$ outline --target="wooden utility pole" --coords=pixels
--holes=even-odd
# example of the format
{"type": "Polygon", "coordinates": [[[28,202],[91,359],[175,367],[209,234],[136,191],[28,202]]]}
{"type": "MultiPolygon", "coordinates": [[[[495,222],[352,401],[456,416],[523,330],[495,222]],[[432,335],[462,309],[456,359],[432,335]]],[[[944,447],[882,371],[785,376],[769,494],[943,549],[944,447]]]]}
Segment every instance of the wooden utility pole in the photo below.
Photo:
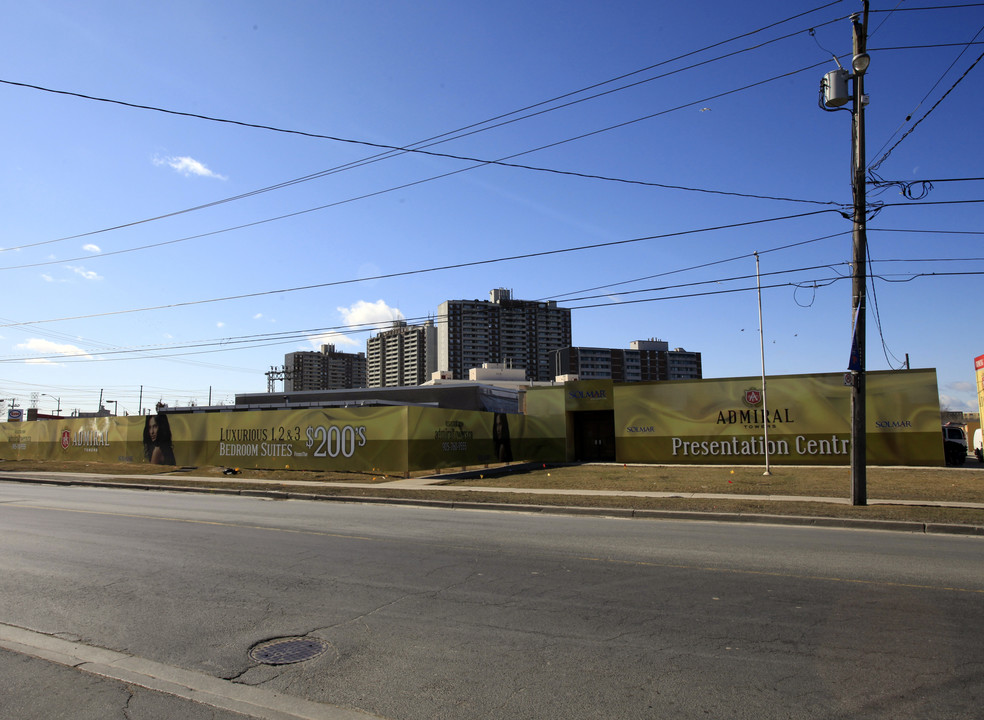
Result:
{"type": "Polygon", "coordinates": [[[852,288],[853,342],[851,362],[852,382],[851,465],[852,505],[867,505],[866,468],[866,411],[865,340],[867,252],[866,227],[866,166],[864,108],[866,101],[863,82],[869,59],[866,53],[866,42],[868,15],[868,0],[865,1],[861,20],[856,13],[852,18],[853,44],[853,113],[852,117],[853,193],[853,277],[852,288]]]}

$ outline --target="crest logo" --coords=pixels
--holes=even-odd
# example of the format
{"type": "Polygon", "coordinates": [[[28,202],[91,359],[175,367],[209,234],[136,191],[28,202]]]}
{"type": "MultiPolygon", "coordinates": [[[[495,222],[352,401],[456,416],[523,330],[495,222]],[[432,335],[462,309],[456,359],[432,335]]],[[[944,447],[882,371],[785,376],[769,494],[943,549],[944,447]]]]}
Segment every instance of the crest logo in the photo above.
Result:
{"type": "Polygon", "coordinates": [[[63,450],[67,450],[71,444],[71,430],[66,429],[61,432],[60,443],[63,450]]]}
{"type": "Polygon", "coordinates": [[[743,400],[744,404],[750,407],[759,407],[762,403],[762,394],[760,390],[753,388],[749,388],[744,391],[743,400]]]}

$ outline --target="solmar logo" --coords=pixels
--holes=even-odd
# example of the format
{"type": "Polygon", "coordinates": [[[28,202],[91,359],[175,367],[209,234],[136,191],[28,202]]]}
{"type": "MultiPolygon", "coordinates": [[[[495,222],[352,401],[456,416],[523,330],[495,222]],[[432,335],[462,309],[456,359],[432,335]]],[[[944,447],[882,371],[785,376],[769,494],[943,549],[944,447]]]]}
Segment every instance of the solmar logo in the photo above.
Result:
{"type": "Polygon", "coordinates": [[[743,398],[743,402],[746,406],[753,407],[759,407],[762,403],[762,393],[759,389],[753,388],[749,388],[744,391],[743,398]]]}
{"type": "Polygon", "coordinates": [[[67,450],[71,444],[71,430],[66,429],[61,432],[60,441],[61,446],[63,450],[67,450]]]}

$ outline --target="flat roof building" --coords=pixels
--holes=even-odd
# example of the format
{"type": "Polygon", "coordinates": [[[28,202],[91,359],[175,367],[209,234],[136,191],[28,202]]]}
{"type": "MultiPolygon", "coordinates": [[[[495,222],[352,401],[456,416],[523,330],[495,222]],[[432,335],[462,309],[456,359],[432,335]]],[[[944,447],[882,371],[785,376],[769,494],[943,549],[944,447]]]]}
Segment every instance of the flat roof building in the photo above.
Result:
{"type": "Polygon", "coordinates": [[[409,325],[404,321],[394,321],[392,328],[381,332],[367,340],[367,387],[399,387],[420,385],[428,381],[437,368],[437,331],[433,321],[429,320],[422,325],[409,325]]]}
{"type": "Polygon", "coordinates": [[[471,368],[479,368],[486,364],[503,364],[510,368],[524,370],[527,380],[546,382],[554,379],[552,355],[555,351],[571,345],[571,326],[570,309],[558,307],[554,301],[513,300],[511,290],[500,288],[490,291],[490,300],[448,300],[439,306],[437,328],[438,371],[450,372],[455,378],[464,379],[471,368]]]}
{"type": "Polygon", "coordinates": [[[354,353],[337,352],[333,344],[321,345],[321,351],[300,351],[286,354],[284,360],[285,374],[284,383],[286,392],[359,388],[366,387],[366,357],[364,352],[354,353]]]}
{"type": "Polygon", "coordinates": [[[643,341],[633,341],[628,349],[585,347],[566,347],[553,353],[554,377],[578,378],[582,380],[599,379],[611,379],[615,382],[645,382],[702,378],[701,354],[678,348],[670,350],[667,342],[654,339],[643,341]]]}

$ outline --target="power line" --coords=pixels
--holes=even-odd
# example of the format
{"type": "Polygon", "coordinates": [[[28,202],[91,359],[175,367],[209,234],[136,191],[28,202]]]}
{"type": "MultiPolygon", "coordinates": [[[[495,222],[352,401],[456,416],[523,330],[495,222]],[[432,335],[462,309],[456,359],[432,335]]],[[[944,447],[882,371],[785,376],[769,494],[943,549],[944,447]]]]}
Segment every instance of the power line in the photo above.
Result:
{"type": "MultiPolygon", "coordinates": [[[[705,103],[818,67],[822,62],[745,86],[702,98],[655,113],[496,159],[491,159],[437,152],[411,146],[403,147],[365,141],[277,128],[146,106],[84,95],[67,91],[53,90],[39,86],[0,79],[0,83],[25,87],[177,115],[295,134],[384,149],[386,153],[228,198],[145,219],[49,240],[1,248],[0,252],[25,249],[97,235],[213,207],[322,177],[390,157],[396,154],[415,153],[446,159],[475,163],[466,168],[342,201],[228,229],[224,231],[240,229],[264,222],[278,220],[402,189],[480,167],[494,166],[623,184],[717,195],[817,205],[838,206],[838,202],[701,188],[618,177],[508,162],[512,159],[604,133],[673,112],[705,103]]],[[[32,267],[40,264],[0,268],[1,269],[32,267]]],[[[104,255],[83,256],[90,259],[104,255]]],[[[150,245],[138,249],[158,246],[150,245]]]]}
{"type": "MultiPolygon", "coordinates": [[[[755,278],[757,274],[752,274],[734,276],[718,279],[705,280],[666,286],[623,291],[619,295],[630,295],[654,292],[662,292],[666,290],[700,286],[712,284],[720,284],[755,278]]],[[[784,275],[796,272],[804,272],[823,268],[834,269],[839,266],[850,265],[846,262],[832,264],[824,264],[787,270],[780,270],[759,274],[763,277],[778,275],[784,275]]],[[[606,297],[610,297],[608,293],[596,295],[587,295],[570,298],[564,302],[575,302],[606,297]]],[[[841,279],[846,276],[840,276],[836,279],[841,279]]]]}
{"type": "MultiPolygon", "coordinates": [[[[184,356],[260,348],[287,344],[320,335],[355,335],[379,329],[384,324],[377,321],[363,322],[212,339],[196,340],[173,344],[146,345],[133,348],[111,348],[68,357],[61,354],[0,357],[1,363],[20,362],[26,360],[57,359],[64,362],[82,362],[114,360],[169,359],[184,356]],[[167,354],[159,354],[165,351],[174,351],[167,354]]],[[[621,292],[619,301],[611,301],[604,305],[613,306],[628,303],[621,296],[721,284],[752,279],[755,274],[748,274],[621,292]]],[[[764,286],[768,288],[789,287],[799,288],[827,286],[838,280],[848,279],[849,275],[839,273],[832,277],[823,277],[764,286]]],[[[869,268],[876,263],[911,263],[984,261],[984,257],[968,258],[895,258],[869,261],[869,268]]],[[[848,265],[847,262],[793,268],[768,272],[763,276],[779,276],[827,268],[837,272],[837,267],[848,265]]],[[[651,301],[707,296],[716,292],[683,294],[647,299],[651,301]]],[[[436,319],[434,314],[399,318],[404,322],[414,323],[436,319]]],[[[569,302],[611,297],[608,293],[570,298],[569,302]]],[[[905,273],[906,281],[921,276],[950,275],[955,273],[905,273]]],[[[876,274],[869,269],[869,277],[883,279],[893,282],[904,282],[899,280],[888,280],[889,276],[876,274]]],[[[765,252],[776,252],[799,244],[773,248],[765,252]]],[[[955,274],[975,275],[984,273],[975,271],[955,274]]],[[[749,286],[738,290],[752,290],[757,288],[749,286]]],[[[697,266],[672,272],[683,272],[697,266]]],[[[593,307],[597,304],[570,308],[593,307]]]]}
{"type": "Polygon", "coordinates": [[[868,228],[868,232],[884,232],[907,233],[934,234],[948,234],[971,235],[984,235],[984,231],[952,230],[934,230],[922,229],[900,228],[868,228]]]}
{"type": "MultiPolygon", "coordinates": [[[[178,352],[165,355],[146,355],[154,350],[147,346],[136,349],[116,349],[87,353],[86,357],[57,355],[0,358],[0,363],[21,362],[25,360],[58,359],[63,362],[87,362],[112,360],[114,356],[140,354],[141,358],[115,357],[119,360],[171,358],[176,356],[223,352],[286,344],[314,334],[348,335],[370,331],[379,327],[380,322],[367,322],[342,326],[328,327],[240,337],[241,338],[191,342],[170,346],[158,346],[159,350],[177,350],[190,352],[178,352]],[[194,349],[220,346],[212,350],[194,349]]],[[[719,281],[712,280],[634,291],[628,294],[698,286],[749,278],[755,276],[740,276],[719,281]]],[[[653,298],[649,300],[686,298],[718,293],[712,292],[673,296],[673,298],[653,298]]],[[[804,271],[824,266],[802,268],[786,271],[778,271],[768,274],[781,274],[804,271]]],[[[434,315],[404,318],[408,322],[422,321],[434,315]]],[[[785,283],[766,287],[782,287],[801,283],[785,283]]],[[[637,300],[620,302],[614,305],[641,302],[637,300]]],[[[595,306],[577,306],[569,309],[576,309],[595,306]]],[[[835,278],[822,280],[843,279],[843,275],[835,278]]],[[[574,301],[592,298],[590,297],[573,299],[574,301]]]]}
{"type": "MultiPolygon", "coordinates": [[[[963,80],[980,61],[984,56],[983,52],[964,72],[926,113],[890,148],[875,162],[868,166],[868,175],[876,184],[881,181],[876,172],[880,166],[901,143],[928,117],[932,114],[935,110],[963,80]]],[[[984,30],[984,26],[981,27],[974,39],[984,30]]],[[[911,115],[905,119],[908,121],[911,117],[911,115]]],[[[949,72],[949,68],[943,73],[949,72]]]]}
{"type": "Polygon", "coordinates": [[[984,41],[969,41],[971,42],[948,43],[922,44],[918,45],[892,46],[868,48],[868,52],[878,52],[925,49],[937,49],[955,47],[965,47],[984,44],[984,41]]]}
{"type": "Polygon", "coordinates": [[[984,7],[984,3],[969,3],[965,4],[956,4],[932,6],[910,7],[902,8],[898,7],[891,9],[883,9],[879,10],[873,9],[869,10],[870,14],[881,13],[912,12],[923,11],[936,11],[944,9],[959,9],[984,7]]]}
{"type": "MultiPolygon", "coordinates": [[[[107,253],[83,256],[71,259],[2,267],[0,270],[23,269],[67,262],[83,259],[89,260],[163,246],[238,230],[301,215],[415,186],[481,167],[492,165],[545,172],[554,174],[670,188],[675,186],[549,169],[506,162],[507,160],[565,144],[624,127],[682,109],[698,105],[812,69],[827,63],[823,61],[786,73],[638,118],[517,153],[495,160],[481,160],[458,156],[444,155],[452,158],[472,161],[477,164],[438,175],[335,202],[249,223],[173,240],[107,253]]],[[[680,186],[676,188],[734,196],[842,207],[842,203],[831,201],[821,201],[717,191],[708,191],[680,186]]],[[[22,249],[60,241],[52,240],[19,247],[22,249]]]]}
{"type": "MultiPolygon", "coordinates": [[[[626,304],[631,304],[703,297],[741,292],[754,292],[757,288],[753,286],[742,288],[724,289],[699,293],[694,293],[643,299],[628,300],[621,302],[600,303],[571,307],[571,310],[611,307],[626,304]]],[[[947,273],[923,273],[907,274],[906,279],[894,280],[882,275],[872,276],[887,282],[906,283],[920,278],[935,277],[976,276],[984,276],[984,270],[980,271],[971,271],[947,273]]],[[[761,289],[773,289],[787,287],[802,287],[803,282],[787,282],[768,285],[763,285],[761,289]]],[[[823,279],[828,285],[841,280],[850,279],[844,275],[823,279]]]]}
{"type": "Polygon", "coordinates": [[[441,266],[382,274],[376,276],[336,281],[208,299],[74,316],[0,324],[0,328],[103,317],[199,305],[337,286],[421,274],[486,265],[523,259],[537,258],[601,248],[621,246],[646,241],[756,225],[784,220],[797,219],[835,211],[831,210],[819,210],[798,214],[762,219],[635,238],[584,245],[446,265],[441,266]]]}
{"type": "MultiPolygon", "coordinates": [[[[738,55],[801,34],[801,30],[659,75],[503,122],[497,121],[562,100],[759,33],[842,2],[836,0],[771,24],[625,74],[469,125],[403,146],[394,146],[282,128],[167,109],[9,80],[0,79],[0,83],[55,94],[65,95],[87,100],[235,125],[364,145],[384,149],[382,153],[321,171],[227,198],[156,216],[100,229],[40,242],[4,248],[0,250],[16,250],[87,237],[168,218],[251,197],[407,153],[420,153],[485,164],[499,164],[524,169],[672,189],[766,199],[823,204],[816,201],[729,192],[619,178],[519,165],[510,165],[499,160],[487,160],[441,153],[430,153],[423,149],[430,147],[600,97],[738,55]]],[[[813,27],[821,27],[844,19],[838,18],[813,27]]]]}
{"type": "MultiPolygon", "coordinates": [[[[678,269],[618,282],[555,295],[546,296],[540,300],[558,299],[584,292],[591,292],[595,290],[607,289],[633,283],[705,268],[717,265],[729,263],[744,259],[753,258],[754,252],[714,261],[703,263],[685,268],[678,269]]],[[[841,232],[786,245],[758,252],[761,255],[776,252],[817,242],[850,233],[850,231],[841,232]]]]}

